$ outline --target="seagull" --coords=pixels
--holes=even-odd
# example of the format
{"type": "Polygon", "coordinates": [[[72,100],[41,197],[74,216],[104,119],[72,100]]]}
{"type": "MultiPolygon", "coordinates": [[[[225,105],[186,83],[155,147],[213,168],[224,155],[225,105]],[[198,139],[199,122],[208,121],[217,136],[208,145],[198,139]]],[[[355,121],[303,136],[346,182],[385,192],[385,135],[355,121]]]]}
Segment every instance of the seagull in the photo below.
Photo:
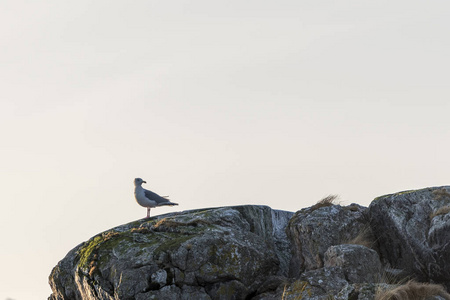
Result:
{"type": "Polygon", "coordinates": [[[151,191],[147,190],[142,187],[142,183],[146,183],[147,182],[140,178],[134,178],[135,191],[134,192],[137,203],[142,206],[147,208],[147,218],[151,217],[150,216],[150,209],[159,206],[165,206],[163,205],[172,206],[179,204],[170,202],[167,198],[169,196],[161,196],[151,191]]]}

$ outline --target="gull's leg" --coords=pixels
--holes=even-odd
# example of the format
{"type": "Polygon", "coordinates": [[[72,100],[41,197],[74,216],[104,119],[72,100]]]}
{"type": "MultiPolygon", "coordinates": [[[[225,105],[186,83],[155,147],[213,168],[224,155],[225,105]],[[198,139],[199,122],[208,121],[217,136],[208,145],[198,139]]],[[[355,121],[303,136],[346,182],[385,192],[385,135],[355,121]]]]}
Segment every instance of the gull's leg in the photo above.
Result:
{"type": "Polygon", "coordinates": [[[147,211],[147,218],[151,217],[150,216],[150,209],[148,206],[147,211]]]}

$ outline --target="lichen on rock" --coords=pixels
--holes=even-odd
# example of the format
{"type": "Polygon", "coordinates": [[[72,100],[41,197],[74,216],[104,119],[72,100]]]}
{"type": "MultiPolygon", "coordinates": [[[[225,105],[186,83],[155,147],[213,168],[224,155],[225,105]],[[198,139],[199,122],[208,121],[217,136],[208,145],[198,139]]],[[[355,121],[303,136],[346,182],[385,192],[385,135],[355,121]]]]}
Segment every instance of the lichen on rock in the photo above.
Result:
{"type": "MultiPolygon", "coordinates": [[[[190,299],[209,300],[223,299],[268,300],[282,299],[337,300],[375,299],[377,292],[393,289],[404,290],[403,284],[410,279],[437,284],[450,288],[450,209],[450,187],[437,187],[396,193],[376,198],[368,208],[355,204],[344,206],[328,201],[294,212],[274,210],[266,206],[250,205],[201,209],[169,214],[136,221],[113,228],[95,236],[71,250],[52,270],[49,280],[53,292],[49,300],[73,300],[96,299],[106,300],[151,299],[186,300],[190,299]]],[[[439,295],[429,299],[450,298],[449,294],[439,287],[439,295]]]]}
{"type": "MultiPolygon", "coordinates": [[[[277,234],[283,217],[277,216],[277,231],[272,224],[273,218],[272,208],[263,206],[239,206],[198,210],[166,215],[134,222],[117,227],[95,236],[86,242],[79,245],[64,258],[52,272],[50,282],[53,290],[52,299],[134,299],[143,298],[147,299],[183,299],[184,291],[188,291],[199,299],[243,299],[257,291],[268,275],[287,274],[287,263],[280,267],[280,259],[290,258],[290,247],[286,245],[286,240],[280,243],[275,242],[280,240],[277,234]]],[[[293,213],[282,213],[286,225],[293,213]]]]}

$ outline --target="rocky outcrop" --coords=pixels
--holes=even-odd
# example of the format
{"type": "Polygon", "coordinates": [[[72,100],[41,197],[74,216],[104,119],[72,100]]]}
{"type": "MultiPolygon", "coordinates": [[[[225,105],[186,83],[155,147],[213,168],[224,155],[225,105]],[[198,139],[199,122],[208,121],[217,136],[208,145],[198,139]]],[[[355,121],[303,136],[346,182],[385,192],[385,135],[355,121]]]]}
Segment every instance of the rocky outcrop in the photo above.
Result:
{"type": "MultiPolygon", "coordinates": [[[[445,285],[449,290],[450,242],[450,186],[394,194],[376,198],[368,208],[355,204],[342,206],[327,202],[303,209],[295,213],[275,210],[265,206],[242,206],[213,208],[173,213],[137,221],[117,227],[97,235],[71,250],[52,271],[49,281],[53,291],[50,300],[108,299],[246,299],[250,300],[327,299],[374,299],[377,291],[397,288],[399,283],[411,279],[445,285]]],[[[410,288],[426,290],[428,299],[449,299],[450,295],[437,287],[409,284],[397,290],[407,294],[410,288]],[[433,290],[437,291],[433,298],[433,290]]]]}
{"type": "Polygon", "coordinates": [[[419,280],[425,282],[429,281],[446,285],[447,289],[450,289],[450,187],[437,187],[413,191],[409,191],[378,197],[370,204],[369,213],[373,231],[377,239],[380,255],[384,263],[398,269],[402,269],[419,280]]]}
{"type": "Polygon", "coordinates": [[[320,207],[312,207],[303,209],[295,213],[287,228],[287,234],[294,245],[290,273],[291,277],[298,277],[302,272],[323,267],[324,263],[324,254],[330,246],[345,243],[357,236],[365,224],[364,215],[365,208],[355,204],[343,207],[339,205],[334,205],[330,204],[320,207]]]}
{"type": "Polygon", "coordinates": [[[72,250],[54,269],[50,277],[50,283],[53,290],[52,299],[218,299],[244,299],[256,293],[271,276],[287,276],[290,257],[290,245],[284,230],[293,213],[273,210],[264,206],[238,206],[176,213],[138,221],[117,227],[96,236],[72,250]]]}
{"type": "Polygon", "coordinates": [[[345,278],[348,282],[355,283],[368,283],[377,282],[380,280],[380,276],[382,269],[381,263],[378,255],[376,251],[361,245],[343,244],[342,245],[330,246],[325,254],[325,267],[332,268],[338,268],[343,270],[345,278]]]}

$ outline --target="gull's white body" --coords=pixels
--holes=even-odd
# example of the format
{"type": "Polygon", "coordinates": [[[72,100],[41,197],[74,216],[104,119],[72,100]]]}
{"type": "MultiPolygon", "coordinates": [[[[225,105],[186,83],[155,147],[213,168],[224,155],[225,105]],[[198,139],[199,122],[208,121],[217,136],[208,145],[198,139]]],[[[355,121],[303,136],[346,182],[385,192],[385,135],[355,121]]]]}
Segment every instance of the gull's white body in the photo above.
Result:
{"type": "Polygon", "coordinates": [[[155,193],[151,191],[147,190],[142,187],[142,183],[147,183],[140,178],[135,178],[134,182],[135,186],[134,195],[135,193],[135,198],[138,204],[142,206],[147,208],[147,219],[150,215],[150,209],[159,206],[169,206],[178,205],[177,203],[173,203],[169,201],[166,197],[162,197],[155,193]]]}
{"type": "Polygon", "coordinates": [[[146,197],[145,196],[144,188],[141,188],[143,187],[139,185],[135,187],[135,191],[134,191],[136,202],[137,200],[138,204],[144,207],[153,208],[157,206],[156,203],[156,201],[151,200],[146,197]]]}

